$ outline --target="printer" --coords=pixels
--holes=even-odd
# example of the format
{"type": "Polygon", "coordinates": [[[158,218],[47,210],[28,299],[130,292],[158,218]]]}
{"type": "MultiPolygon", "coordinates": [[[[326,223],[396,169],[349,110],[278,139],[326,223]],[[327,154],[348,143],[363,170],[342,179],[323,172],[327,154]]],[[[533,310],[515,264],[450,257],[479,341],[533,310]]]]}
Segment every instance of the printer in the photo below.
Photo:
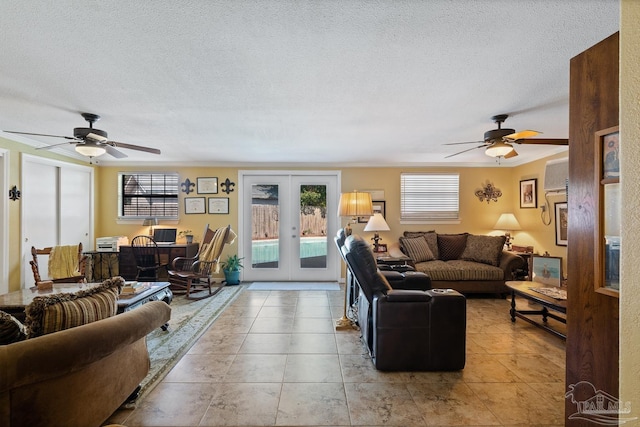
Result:
{"type": "Polygon", "coordinates": [[[128,237],[124,236],[115,236],[111,237],[102,237],[96,238],[96,252],[115,252],[119,251],[120,246],[129,244],[128,237]]]}

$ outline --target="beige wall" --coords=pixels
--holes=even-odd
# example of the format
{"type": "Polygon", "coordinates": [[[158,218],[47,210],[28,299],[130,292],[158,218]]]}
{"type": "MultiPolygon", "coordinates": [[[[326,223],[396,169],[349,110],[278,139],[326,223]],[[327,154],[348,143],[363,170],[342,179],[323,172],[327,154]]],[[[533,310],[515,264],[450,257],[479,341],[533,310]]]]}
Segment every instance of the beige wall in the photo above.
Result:
{"type": "Polygon", "coordinates": [[[640,250],[640,199],[640,175],[638,171],[640,167],[640,126],[640,64],[638,60],[640,56],[640,3],[636,0],[622,0],[621,5],[620,56],[620,124],[621,142],[621,184],[623,199],[621,253],[620,342],[620,396],[623,401],[631,403],[632,416],[640,417],[640,387],[637,382],[640,377],[640,320],[637,300],[640,292],[640,284],[637,279],[640,275],[640,266],[637,255],[640,250]]]}

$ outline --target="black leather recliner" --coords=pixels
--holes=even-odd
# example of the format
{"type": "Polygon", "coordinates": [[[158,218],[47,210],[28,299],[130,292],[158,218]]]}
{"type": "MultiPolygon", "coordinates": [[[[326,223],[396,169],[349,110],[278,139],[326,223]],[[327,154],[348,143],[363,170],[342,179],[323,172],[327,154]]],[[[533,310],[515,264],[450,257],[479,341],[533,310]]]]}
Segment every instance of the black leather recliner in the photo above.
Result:
{"type": "Polygon", "coordinates": [[[358,302],[358,319],[364,341],[368,348],[375,366],[378,370],[397,371],[442,371],[463,369],[465,364],[466,322],[466,298],[455,290],[439,289],[422,291],[416,290],[393,289],[385,277],[378,271],[373,253],[367,242],[359,236],[352,235],[347,237],[342,248],[347,265],[360,290],[358,302]]]}

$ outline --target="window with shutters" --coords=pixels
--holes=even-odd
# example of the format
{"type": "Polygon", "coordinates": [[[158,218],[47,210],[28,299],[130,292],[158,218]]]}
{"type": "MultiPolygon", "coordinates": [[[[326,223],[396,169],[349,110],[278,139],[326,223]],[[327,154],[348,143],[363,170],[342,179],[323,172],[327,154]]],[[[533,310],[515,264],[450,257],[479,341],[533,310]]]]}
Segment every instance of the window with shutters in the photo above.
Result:
{"type": "Polygon", "coordinates": [[[119,182],[118,215],[119,219],[143,219],[149,217],[155,217],[159,219],[178,219],[179,209],[179,173],[119,172],[118,177],[119,182]]]}
{"type": "Polygon", "coordinates": [[[402,223],[443,222],[457,222],[459,218],[459,174],[455,173],[401,173],[401,219],[402,223]]]}

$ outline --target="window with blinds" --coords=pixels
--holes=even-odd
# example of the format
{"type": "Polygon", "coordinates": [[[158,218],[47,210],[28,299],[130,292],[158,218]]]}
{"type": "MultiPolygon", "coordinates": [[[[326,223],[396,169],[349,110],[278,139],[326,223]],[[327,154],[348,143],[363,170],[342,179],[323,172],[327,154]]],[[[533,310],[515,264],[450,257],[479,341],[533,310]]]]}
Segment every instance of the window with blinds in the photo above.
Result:
{"type": "Polygon", "coordinates": [[[401,220],[408,221],[446,221],[459,219],[459,174],[455,173],[401,173],[401,220]]]}
{"type": "Polygon", "coordinates": [[[128,173],[120,172],[119,177],[119,219],[140,219],[150,217],[155,217],[161,219],[178,219],[179,209],[179,173],[128,173]]]}

